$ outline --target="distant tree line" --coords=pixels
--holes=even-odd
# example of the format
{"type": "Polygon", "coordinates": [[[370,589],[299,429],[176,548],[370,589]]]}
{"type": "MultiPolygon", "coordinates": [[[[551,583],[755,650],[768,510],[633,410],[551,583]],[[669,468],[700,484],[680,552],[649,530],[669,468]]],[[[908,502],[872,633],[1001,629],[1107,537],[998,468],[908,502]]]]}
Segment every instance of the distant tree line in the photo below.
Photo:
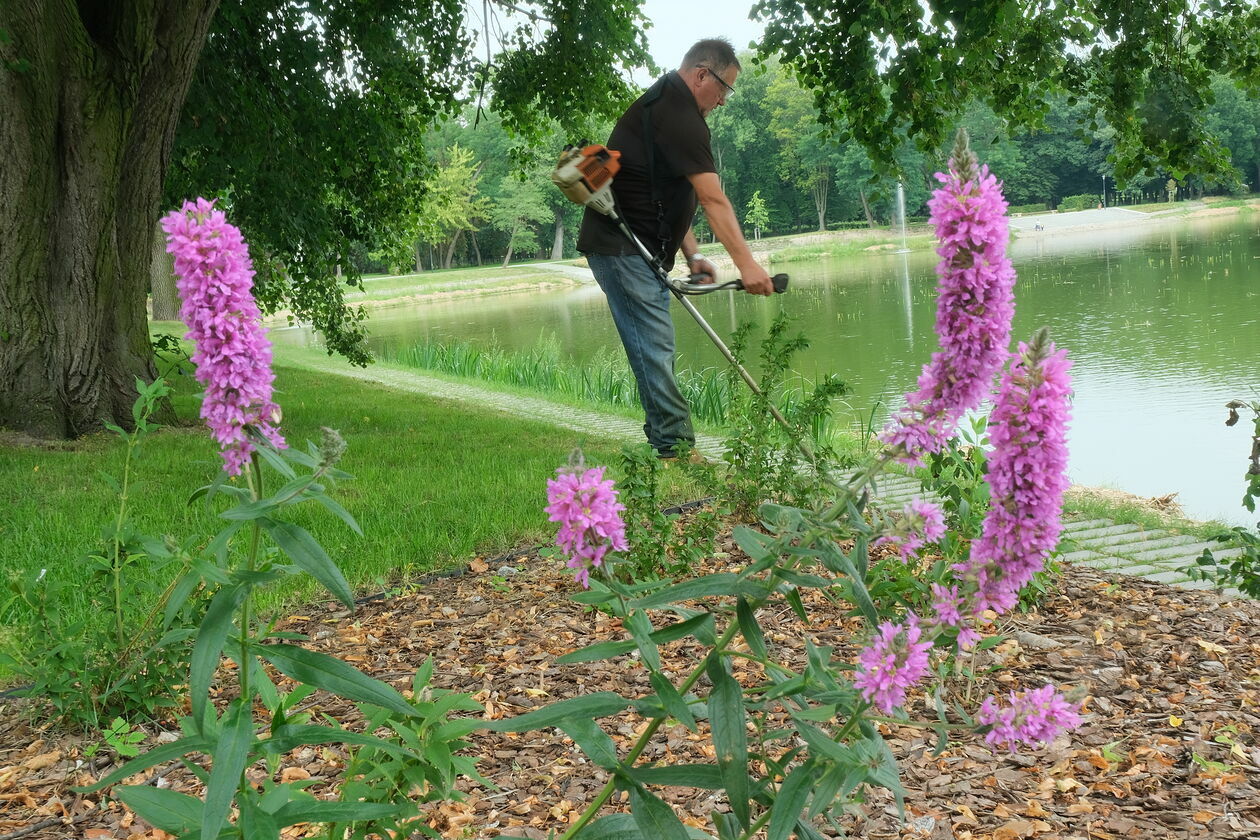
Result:
{"type": "MultiPolygon", "coordinates": [[[[551,186],[547,174],[566,138],[555,128],[528,143],[510,134],[496,115],[471,108],[439,125],[424,141],[436,160],[415,192],[419,197],[402,239],[363,245],[356,250],[357,268],[366,271],[400,271],[572,256],[580,211],[551,186]]],[[[746,69],[737,80],[738,93],[710,117],[714,152],[723,182],[751,238],[803,231],[886,225],[894,220],[897,177],[873,167],[864,147],[852,138],[841,141],[821,122],[813,98],[777,60],[759,63],[744,55],[746,69]]],[[[1213,98],[1204,119],[1228,151],[1231,167],[1223,176],[1204,177],[1192,172],[1178,179],[1161,170],[1119,182],[1109,161],[1116,133],[1103,122],[1091,124],[1083,103],[1069,104],[1063,95],[1051,99],[1044,131],[1010,131],[990,107],[972,102],[961,119],[983,161],[1003,180],[1012,212],[1082,209],[1104,201],[1109,206],[1253,191],[1260,185],[1260,98],[1249,96],[1225,77],[1217,77],[1211,87],[1213,98]]],[[[904,136],[895,152],[909,220],[925,216],[925,204],[948,149],[927,153],[904,136]]],[[[606,139],[610,123],[592,126],[594,139],[606,139]]],[[[697,233],[708,236],[701,216],[697,233]]]]}

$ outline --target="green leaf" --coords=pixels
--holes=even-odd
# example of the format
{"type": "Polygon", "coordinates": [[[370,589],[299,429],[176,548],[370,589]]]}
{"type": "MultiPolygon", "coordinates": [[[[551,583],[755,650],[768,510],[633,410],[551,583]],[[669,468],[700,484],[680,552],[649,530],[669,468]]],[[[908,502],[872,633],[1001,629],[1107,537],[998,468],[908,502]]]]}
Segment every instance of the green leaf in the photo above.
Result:
{"type": "Polygon", "coordinates": [[[568,735],[597,766],[610,771],[616,769],[620,763],[616,748],[610,736],[590,718],[569,717],[556,725],[568,735]]]}
{"type": "Polygon", "coordinates": [[[90,786],[71,788],[77,793],[91,793],[155,766],[181,757],[189,753],[206,752],[209,748],[209,741],[199,736],[194,736],[155,748],[126,763],[90,786]]]}
{"type": "Polygon", "coordinates": [[[378,738],[374,736],[337,727],[311,724],[301,725],[286,725],[278,726],[270,738],[263,739],[260,743],[261,751],[271,754],[283,754],[299,746],[337,743],[348,744],[377,749],[387,753],[410,757],[416,757],[414,752],[396,743],[378,738]]]}
{"type": "Polygon", "coordinates": [[[654,840],[691,840],[686,828],[672,809],[660,799],[639,785],[630,788],[630,800],[631,814],[642,836],[654,840]]]}
{"type": "Polygon", "coordinates": [[[580,834],[581,840],[645,840],[631,814],[617,813],[600,818],[588,824],[580,834]]]}
{"type": "Polygon", "coordinates": [[[627,769],[626,774],[631,778],[644,784],[717,790],[722,789],[723,783],[720,771],[716,765],[702,764],[689,764],[652,767],[638,767],[627,769]]]}
{"type": "Polygon", "coordinates": [[[767,593],[766,586],[756,581],[744,579],[737,575],[730,573],[720,573],[692,579],[671,586],[645,597],[632,602],[630,606],[638,608],[648,608],[660,606],[678,601],[684,601],[713,596],[732,596],[743,595],[753,599],[763,599],[767,593]]]}
{"type": "Polygon", "coordinates": [[[686,701],[669,679],[659,672],[653,671],[650,675],[650,681],[666,713],[680,721],[692,732],[698,731],[696,721],[686,701]]]}
{"type": "Polygon", "coordinates": [[[313,576],[331,593],[347,607],[354,609],[353,595],[345,578],[340,570],[310,533],[295,524],[263,518],[259,522],[277,544],[295,563],[313,576]]]}
{"type": "Polygon", "coordinates": [[[790,569],[781,568],[774,571],[775,577],[802,588],[818,588],[825,589],[834,585],[835,581],[815,575],[797,572],[790,569]]]}
{"type": "Polygon", "coordinates": [[[341,505],[331,497],[324,493],[317,493],[309,497],[316,501],[342,520],[359,536],[363,536],[363,532],[354,517],[341,505]]]}
{"type": "Polygon", "coordinates": [[[764,637],[761,629],[756,619],[752,608],[744,598],[740,597],[737,602],[737,608],[736,613],[741,633],[748,644],[750,649],[759,660],[765,661],[768,655],[764,637]]]}
{"type": "MultiPolygon", "coordinates": [[[[709,611],[699,611],[683,621],[668,625],[652,632],[651,637],[656,643],[661,644],[680,639],[692,634],[703,644],[712,646],[716,643],[713,616],[709,611]]],[[[677,610],[684,613],[691,611],[677,610]]]]}
{"type": "Polygon", "coordinates": [[[218,742],[212,747],[213,766],[206,792],[204,808],[201,814],[201,837],[206,838],[217,838],[221,827],[226,822],[231,806],[241,782],[241,777],[248,760],[251,746],[255,743],[254,724],[251,712],[252,698],[234,700],[227,710],[218,742]]]}
{"type": "Polygon", "coordinates": [[[762,560],[771,554],[769,546],[775,538],[745,526],[741,525],[732,530],[732,535],[736,542],[754,562],[762,560]]]}
{"type": "Polygon", "coordinates": [[[557,664],[571,664],[609,659],[626,653],[636,648],[635,643],[630,641],[618,642],[607,641],[588,646],[571,652],[559,657],[555,660],[557,664]]]}
{"type": "Polygon", "coordinates": [[[363,673],[347,663],[329,655],[286,644],[254,645],[255,652],[276,667],[280,672],[293,679],[330,692],[344,698],[377,706],[407,717],[415,716],[416,710],[392,687],[363,673]]]}
{"type": "Polygon", "coordinates": [[[254,450],[275,469],[287,478],[294,478],[295,472],[288,462],[274,449],[270,446],[260,446],[254,450]]]}
{"type": "Polygon", "coordinates": [[[808,801],[812,786],[814,775],[813,765],[807,763],[798,766],[785,778],[775,798],[766,840],[786,840],[793,830],[808,801]]]}
{"type": "Polygon", "coordinates": [[[282,826],[289,826],[300,822],[319,823],[339,823],[380,819],[404,812],[413,806],[388,803],[327,801],[311,800],[295,800],[287,803],[274,814],[282,826]]]}
{"type": "Polygon", "coordinates": [[[832,543],[832,550],[826,552],[825,556],[831,557],[841,571],[847,578],[841,583],[847,591],[849,597],[859,608],[873,627],[879,624],[879,615],[865,584],[864,575],[860,574],[850,557],[832,543]]]}
{"type": "MultiPolygon", "coordinates": [[[[237,825],[241,837],[251,840],[280,840],[280,831],[282,827],[272,812],[263,807],[263,803],[253,801],[252,797],[239,803],[239,811],[237,825]]],[[[273,792],[290,790],[287,785],[277,788],[273,788],[273,792]]]]}
{"type": "Polygon", "coordinates": [[[790,607],[803,624],[809,624],[809,617],[800,595],[799,590],[793,588],[788,590],[784,593],[784,597],[790,607]]]}
{"type": "Polygon", "coordinates": [[[269,499],[251,500],[242,502],[220,513],[221,518],[231,521],[249,522],[260,519],[276,508],[275,503],[269,499]]]}
{"type": "Polygon", "coordinates": [[[205,719],[208,707],[210,685],[217,669],[228,634],[232,626],[233,614],[243,595],[243,590],[238,585],[222,588],[212,600],[203,620],[192,652],[190,664],[190,695],[192,718],[199,723],[205,719]]]}
{"type": "Polygon", "coordinates": [[[650,620],[645,610],[634,610],[625,618],[625,626],[636,643],[644,661],[653,672],[660,672],[661,664],[657,648],[651,637],[653,628],[650,620]]]}
{"type": "Polygon", "coordinates": [[[203,803],[194,797],[167,789],[163,789],[145,785],[117,787],[112,794],[146,821],[155,827],[176,836],[184,836],[192,833],[201,825],[203,803]]]}
{"type": "Polygon", "coordinates": [[[732,811],[746,830],[750,824],[747,735],[742,688],[726,669],[724,660],[715,656],[710,658],[707,668],[712,687],[708,700],[708,708],[713,741],[717,756],[717,764],[727,791],[732,811]]]}
{"type": "Polygon", "coordinates": [[[630,701],[612,692],[600,692],[557,702],[540,709],[513,718],[486,722],[484,728],[491,731],[504,732],[524,732],[559,725],[568,718],[582,717],[592,719],[617,714],[630,705],[630,701]]]}

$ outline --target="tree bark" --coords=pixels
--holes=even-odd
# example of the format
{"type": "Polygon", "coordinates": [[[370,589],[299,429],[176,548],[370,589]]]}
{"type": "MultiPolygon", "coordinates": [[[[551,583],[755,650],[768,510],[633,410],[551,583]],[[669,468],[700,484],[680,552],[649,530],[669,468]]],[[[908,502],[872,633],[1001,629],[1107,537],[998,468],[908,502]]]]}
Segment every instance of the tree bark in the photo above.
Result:
{"type": "Polygon", "coordinates": [[[552,247],[550,257],[553,260],[558,260],[563,258],[564,239],[565,234],[564,221],[564,214],[562,208],[554,208],[554,234],[552,247]]]}
{"type": "Polygon", "coordinates": [[[873,230],[876,226],[876,222],[868,202],[864,189],[859,188],[859,193],[862,205],[869,227],[873,230]]]}
{"type": "Polygon", "coordinates": [[[477,266],[480,267],[483,261],[475,231],[470,231],[469,235],[474,252],[477,266]]]}
{"type": "Polygon", "coordinates": [[[464,231],[462,229],[457,231],[451,239],[446,249],[443,259],[442,267],[445,269],[451,268],[455,251],[462,237],[464,231]]]}
{"type": "Polygon", "coordinates": [[[514,226],[509,235],[509,242],[506,254],[503,262],[500,268],[506,268],[509,264],[514,250],[512,242],[513,243],[518,227],[514,226]]]}
{"type": "Polygon", "coordinates": [[[148,334],[145,305],[162,188],[180,112],[218,0],[135,0],[105,4],[10,0],[0,7],[0,27],[11,36],[0,48],[0,182],[0,425],[41,437],[72,437],[99,429],[106,420],[130,428],[136,376],[150,381],[156,374],[148,334]]]}
{"type": "Polygon", "coordinates": [[[180,304],[173,264],[173,255],[167,252],[165,235],[159,228],[153,238],[152,256],[150,264],[150,272],[151,318],[155,321],[179,320],[180,304]]]}
{"type": "Polygon", "coordinates": [[[826,217],[831,179],[830,171],[824,167],[819,170],[811,192],[814,201],[818,218],[818,230],[821,232],[826,230],[826,217]]]}

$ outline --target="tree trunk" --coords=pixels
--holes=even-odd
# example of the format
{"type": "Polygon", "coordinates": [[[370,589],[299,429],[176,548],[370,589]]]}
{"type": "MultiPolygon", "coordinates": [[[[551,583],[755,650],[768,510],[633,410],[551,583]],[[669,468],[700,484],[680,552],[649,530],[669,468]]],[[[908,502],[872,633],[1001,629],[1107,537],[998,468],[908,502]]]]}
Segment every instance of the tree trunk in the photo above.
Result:
{"type": "Polygon", "coordinates": [[[178,320],[180,316],[180,304],[173,264],[173,255],[167,252],[165,235],[158,226],[153,238],[152,257],[150,263],[150,289],[152,309],[151,317],[155,321],[167,321],[178,320]]]}
{"type": "Polygon", "coordinates": [[[131,427],[136,376],[150,381],[155,375],[145,307],[162,186],[182,105],[218,0],[142,0],[97,4],[9,0],[0,7],[0,28],[10,36],[0,47],[0,231],[0,425],[42,437],[72,437],[101,428],[104,420],[131,427]]]}
{"type": "Polygon", "coordinates": [[[859,193],[863,209],[868,222],[868,226],[872,229],[876,228],[876,222],[872,214],[864,189],[859,188],[859,193]]]}
{"type": "Polygon", "coordinates": [[[518,229],[515,225],[509,235],[509,243],[505,257],[501,267],[505,269],[509,265],[514,249],[512,244],[515,238],[518,229]]]}
{"type": "Polygon", "coordinates": [[[463,235],[464,231],[461,229],[456,232],[449,242],[444,255],[442,266],[445,270],[451,268],[455,251],[463,235]]]}
{"type": "Polygon", "coordinates": [[[826,217],[828,204],[829,190],[831,179],[830,172],[825,168],[820,168],[812,189],[812,193],[818,217],[818,230],[821,232],[826,230],[826,217]]]}
{"type": "Polygon", "coordinates": [[[417,274],[422,273],[424,270],[422,248],[421,240],[417,239],[414,244],[415,266],[415,270],[417,274]]]}
{"type": "Polygon", "coordinates": [[[562,208],[554,208],[554,234],[553,243],[550,256],[551,260],[558,260],[563,258],[564,239],[565,232],[564,227],[564,214],[562,208]]]}
{"type": "Polygon", "coordinates": [[[473,248],[477,266],[480,267],[482,264],[482,256],[480,252],[479,245],[475,231],[470,231],[469,235],[473,248]]]}

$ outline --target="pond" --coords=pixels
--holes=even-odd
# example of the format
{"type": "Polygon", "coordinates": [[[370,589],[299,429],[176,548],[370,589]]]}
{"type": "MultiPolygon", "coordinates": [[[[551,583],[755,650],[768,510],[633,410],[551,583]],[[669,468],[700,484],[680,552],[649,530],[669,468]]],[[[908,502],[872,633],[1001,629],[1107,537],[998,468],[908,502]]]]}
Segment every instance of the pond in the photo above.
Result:
{"type": "MultiPolygon", "coordinates": [[[[1240,506],[1251,425],[1247,421],[1226,429],[1224,403],[1232,399],[1260,400],[1260,214],[1027,236],[1015,242],[1010,253],[1018,273],[1014,338],[1024,341],[1043,324],[1075,361],[1070,477],[1074,483],[1118,488],[1144,497],[1175,493],[1188,515],[1244,524],[1255,522],[1240,506]]],[[[695,299],[698,307],[720,334],[729,334],[741,321],[767,325],[781,307],[812,344],[794,367],[808,378],[835,371],[853,388],[844,411],[855,424],[874,408],[880,422],[914,383],[919,371],[935,348],[935,255],[927,251],[785,264],[793,279],[789,293],[770,300],[722,293],[695,299]]],[[[601,293],[594,285],[556,291],[438,302],[374,311],[371,323],[377,349],[431,339],[528,347],[549,334],[572,356],[582,359],[619,344],[601,293]]],[[[680,307],[675,306],[681,367],[721,366],[722,358],[680,307]]],[[[300,330],[276,330],[276,341],[305,343],[315,340],[300,330]]]]}

